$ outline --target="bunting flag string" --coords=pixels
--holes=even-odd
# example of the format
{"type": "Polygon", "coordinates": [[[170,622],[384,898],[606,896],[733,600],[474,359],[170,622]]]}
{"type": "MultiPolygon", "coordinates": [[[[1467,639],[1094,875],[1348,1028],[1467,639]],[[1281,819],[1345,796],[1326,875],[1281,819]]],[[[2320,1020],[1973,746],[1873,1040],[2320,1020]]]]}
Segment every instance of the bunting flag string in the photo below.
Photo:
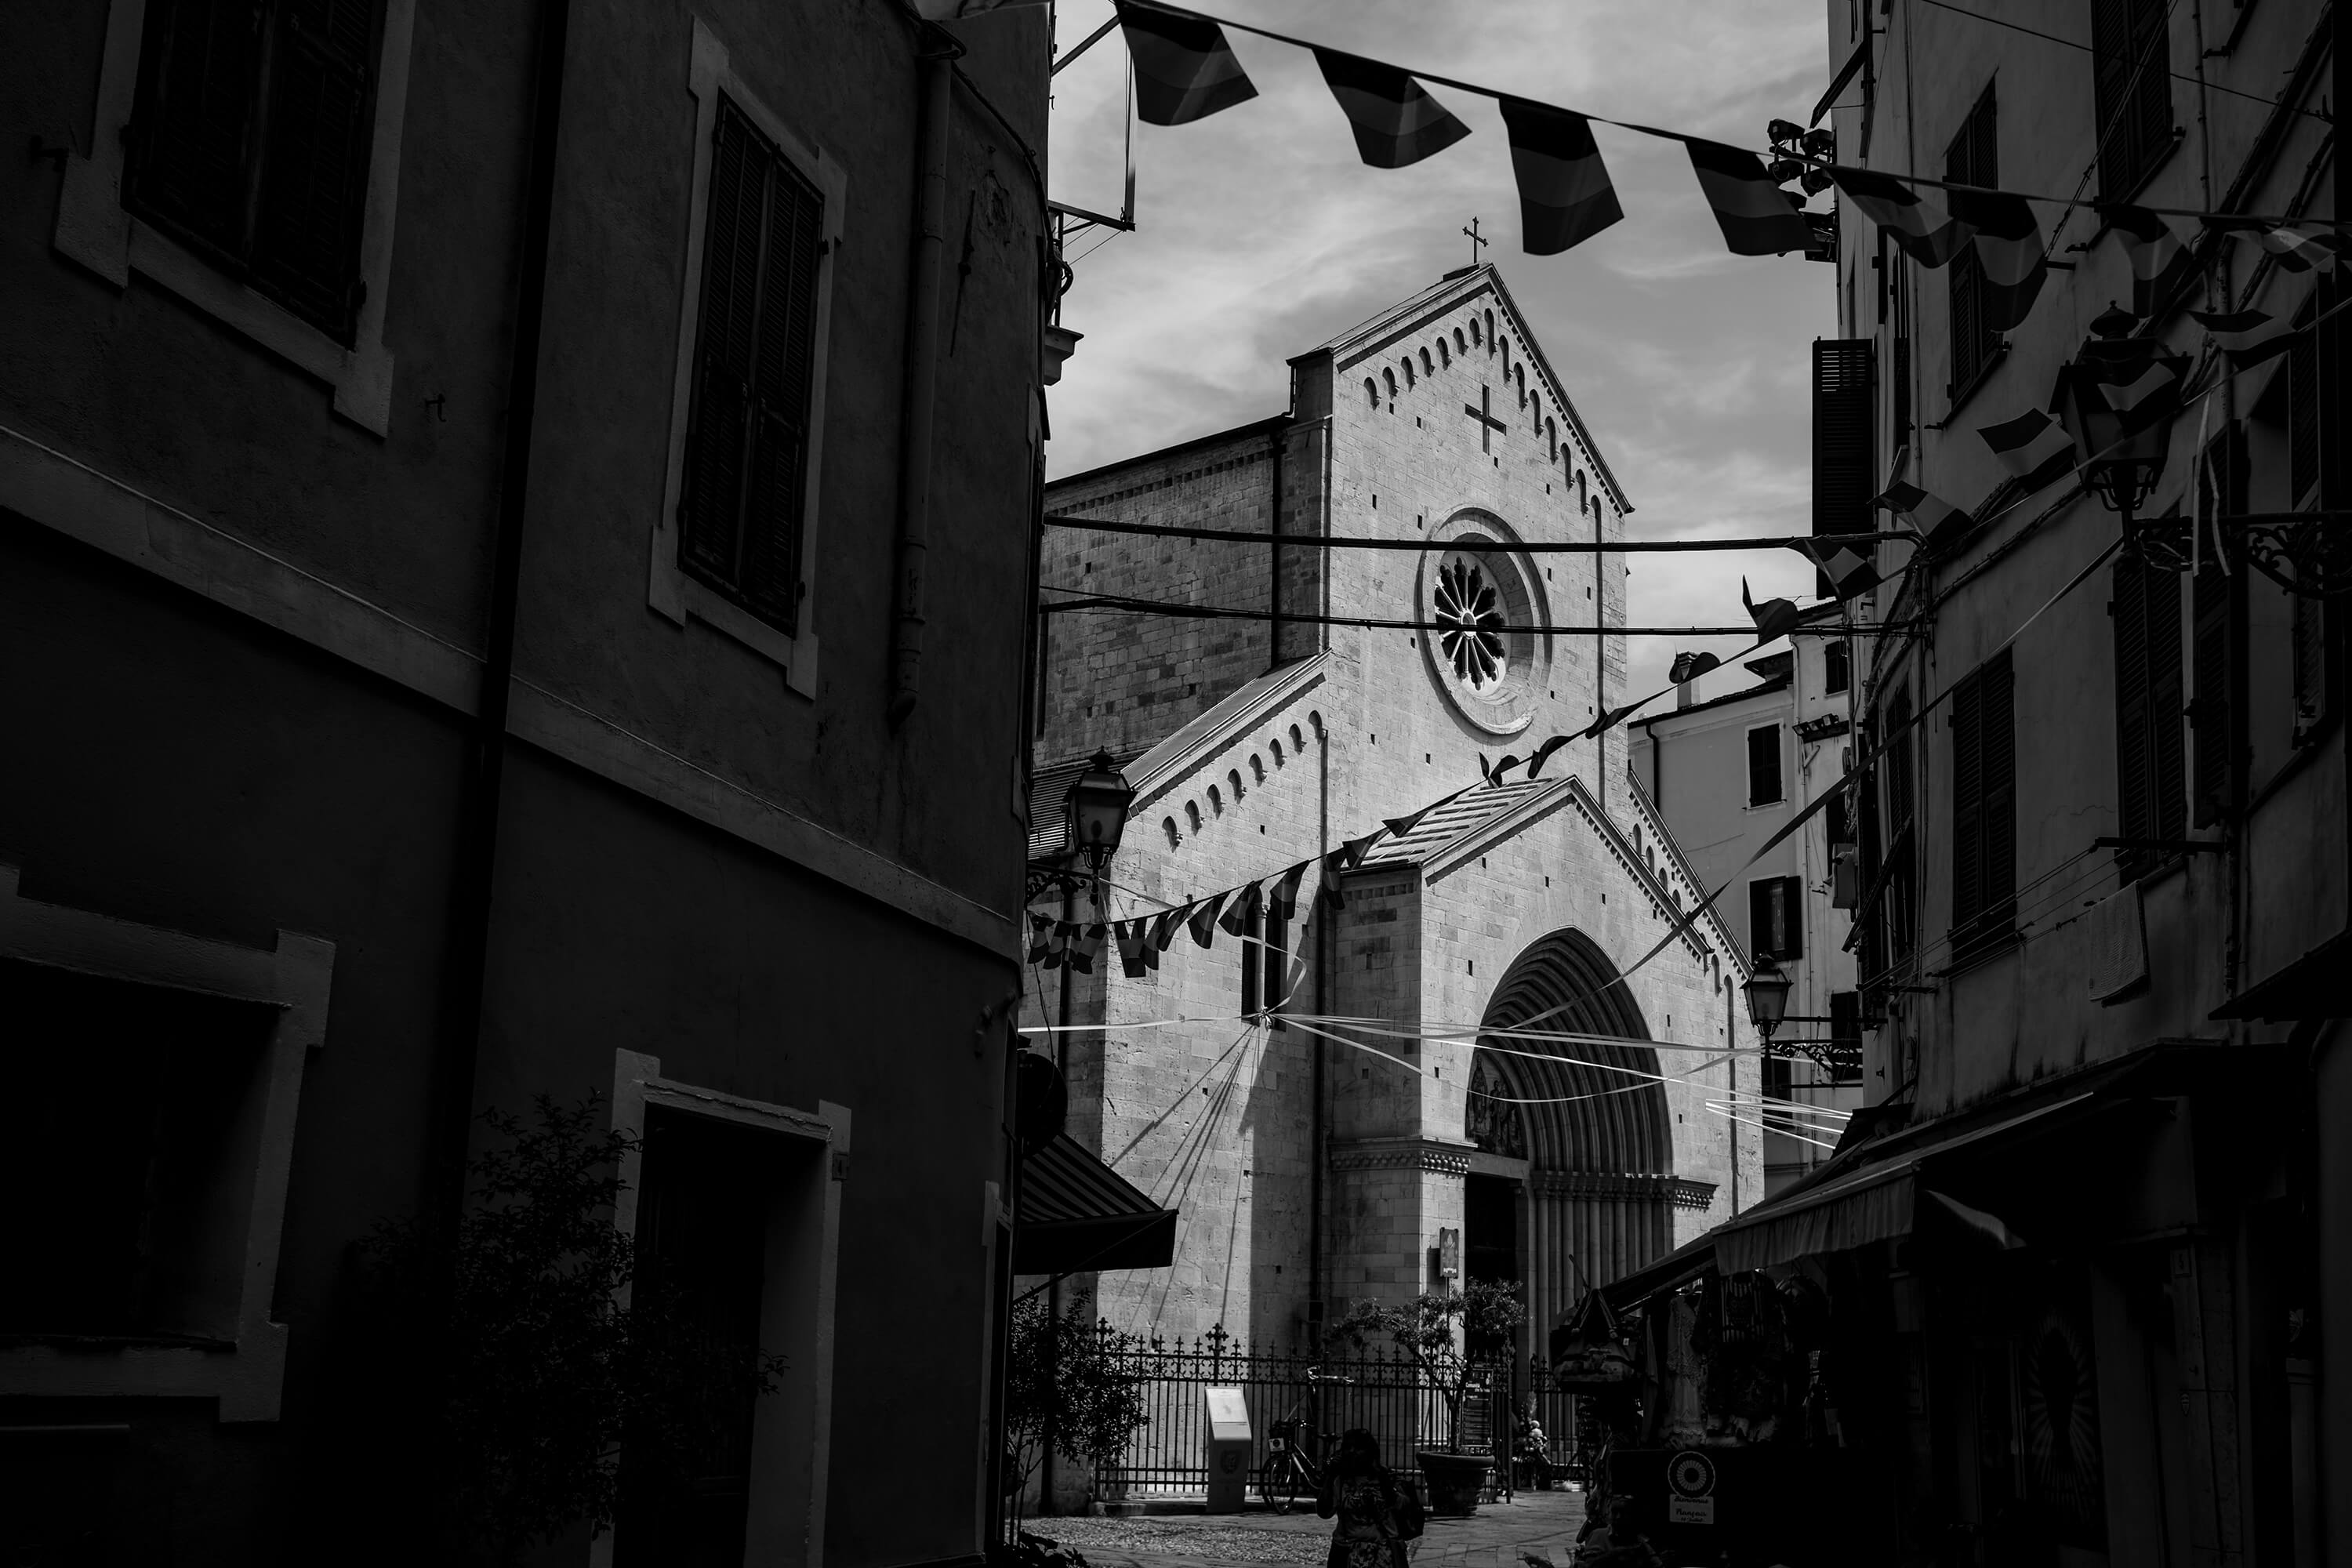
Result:
{"type": "Polygon", "coordinates": [[[1759,605],[1752,598],[1747,579],[1742,575],[1742,603],[1754,623],[1759,644],[1767,643],[1790,634],[1799,623],[1800,612],[1792,600],[1786,598],[1771,599],[1759,605]]]}
{"type": "Polygon", "coordinates": [[[1871,503],[1874,506],[1885,507],[1906,517],[1932,542],[1956,534],[1973,521],[1972,512],[1917,486],[1895,480],[1871,503]]]}
{"type": "Polygon", "coordinates": [[[1872,591],[1884,580],[1873,559],[1843,544],[1826,543],[1809,545],[1804,551],[1819,566],[1832,590],[1832,596],[1842,604],[1872,591]]]}
{"type": "Polygon", "coordinates": [[[2138,317],[2151,317],[2183,289],[2196,272],[2194,254],[2158,213],[2130,205],[2105,205],[2095,209],[2101,219],[2120,235],[2134,279],[2133,313],[2138,317]]]}
{"type": "Polygon", "coordinates": [[[2189,311],[2190,316],[2210,332],[2234,369],[2246,370],[2288,351],[2293,345],[2294,330],[2289,321],[2258,310],[2248,309],[2224,312],[2189,311]]]}
{"type": "MultiPolygon", "coordinates": [[[[1522,208],[1523,245],[1528,255],[1557,255],[1622,219],[1622,211],[1590,128],[1594,122],[1681,143],[1731,253],[1756,257],[1807,251],[1813,235],[1800,197],[1781,188],[1755,152],[1675,132],[1528,100],[1493,88],[1338,50],[1296,36],[1152,0],[1112,0],[1135,68],[1137,112],[1147,124],[1183,125],[1250,100],[1257,93],[1224,36],[1226,26],[1311,52],[1369,166],[1405,167],[1464,141],[1471,129],[1427,92],[1428,82],[1496,100],[1505,120],[1522,208]]],[[[1945,266],[1972,243],[1990,286],[1990,318],[2003,331],[2022,321],[2046,279],[2047,257],[2029,202],[2076,208],[2079,198],[1981,187],[1906,172],[1870,170],[1800,158],[1822,174],[1914,258],[1931,268],[1945,266]]],[[[2156,297],[2179,242],[2160,221],[2165,215],[2262,233],[2261,244],[2290,269],[2330,269],[2344,247],[2310,232],[2352,223],[2352,217],[2286,217],[2108,205],[2095,208],[2133,244],[2154,253],[2133,266],[2156,297]]]]}
{"type": "Polygon", "coordinates": [[[1711,652],[1677,652],[1670,668],[1669,680],[1678,686],[1722,666],[1722,658],[1711,652]]]}

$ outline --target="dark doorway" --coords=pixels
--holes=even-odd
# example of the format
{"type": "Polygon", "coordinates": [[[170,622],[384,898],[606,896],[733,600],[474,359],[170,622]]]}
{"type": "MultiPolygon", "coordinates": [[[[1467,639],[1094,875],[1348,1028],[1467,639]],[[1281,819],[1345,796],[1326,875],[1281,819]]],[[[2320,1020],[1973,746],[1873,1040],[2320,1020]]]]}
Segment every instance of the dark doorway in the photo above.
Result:
{"type": "MultiPolygon", "coordinates": [[[[648,1305],[666,1300],[665,1319],[688,1341],[703,1340],[748,1347],[758,1342],[771,1207],[777,1182],[777,1153],[773,1136],[706,1118],[656,1110],[647,1118],[637,1215],[635,1301],[648,1305]]],[[[706,1389],[667,1390],[683,1403],[684,1453],[647,1454],[623,1437],[623,1511],[614,1543],[619,1563],[669,1568],[739,1568],[745,1556],[755,1393],[740,1381],[715,1395],[706,1389]]],[[[689,1347],[687,1355],[650,1357],[658,1367],[708,1363],[708,1356],[689,1347]]]]}
{"type": "Polygon", "coordinates": [[[1474,1174],[1466,1177],[1465,1201],[1465,1268],[1468,1280],[1507,1283],[1519,1279],[1517,1214],[1517,1183],[1509,1177],[1474,1174]]]}

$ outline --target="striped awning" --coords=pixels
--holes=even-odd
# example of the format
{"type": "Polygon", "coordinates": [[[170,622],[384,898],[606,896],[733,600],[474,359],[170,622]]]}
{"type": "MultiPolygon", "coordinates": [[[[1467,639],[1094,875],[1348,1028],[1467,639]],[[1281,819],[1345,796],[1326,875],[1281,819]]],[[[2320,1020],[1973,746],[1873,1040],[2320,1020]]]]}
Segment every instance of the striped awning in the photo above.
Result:
{"type": "Polygon", "coordinates": [[[1163,1208],[1064,1133],[1024,1160],[1013,1248],[1013,1268],[1020,1275],[1055,1274],[1165,1267],[1173,1260],[1177,1212],[1163,1208]]]}

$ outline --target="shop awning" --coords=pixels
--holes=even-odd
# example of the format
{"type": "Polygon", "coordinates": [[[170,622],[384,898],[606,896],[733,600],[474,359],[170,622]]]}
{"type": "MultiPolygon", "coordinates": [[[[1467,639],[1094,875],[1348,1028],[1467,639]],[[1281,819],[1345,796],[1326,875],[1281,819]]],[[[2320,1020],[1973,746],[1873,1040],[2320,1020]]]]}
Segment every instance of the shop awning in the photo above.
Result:
{"type": "Polygon", "coordinates": [[[1065,1133],[1028,1156],[1024,1163],[1013,1262],[1016,1274],[1035,1275],[1166,1267],[1173,1260],[1177,1212],[1162,1208],[1065,1133]]]}
{"type": "Polygon", "coordinates": [[[1853,1152],[1851,1163],[1831,1163],[1816,1178],[1715,1228],[1711,1233],[1717,1268],[1727,1274],[1766,1268],[1810,1255],[1843,1251],[1911,1233],[1922,1165],[1973,1143],[2014,1134],[2021,1129],[2096,1098],[2086,1090],[1984,1125],[1953,1128],[1949,1136],[1887,1141],[1900,1145],[1874,1159],[1868,1144],[1853,1152]]]}

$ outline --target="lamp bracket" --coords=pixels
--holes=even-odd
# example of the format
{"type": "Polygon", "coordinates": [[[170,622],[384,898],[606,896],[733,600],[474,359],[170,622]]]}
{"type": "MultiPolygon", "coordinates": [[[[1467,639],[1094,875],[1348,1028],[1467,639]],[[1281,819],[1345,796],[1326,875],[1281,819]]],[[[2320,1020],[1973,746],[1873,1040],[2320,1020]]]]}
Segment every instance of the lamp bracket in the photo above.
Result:
{"type": "Polygon", "coordinates": [[[2339,512],[2296,516],[2274,515],[2242,521],[2240,536],[2246,558],[2274,583],[2297,597],[2335,600],[2352,593],[2352,519],[2339,512]]]}

